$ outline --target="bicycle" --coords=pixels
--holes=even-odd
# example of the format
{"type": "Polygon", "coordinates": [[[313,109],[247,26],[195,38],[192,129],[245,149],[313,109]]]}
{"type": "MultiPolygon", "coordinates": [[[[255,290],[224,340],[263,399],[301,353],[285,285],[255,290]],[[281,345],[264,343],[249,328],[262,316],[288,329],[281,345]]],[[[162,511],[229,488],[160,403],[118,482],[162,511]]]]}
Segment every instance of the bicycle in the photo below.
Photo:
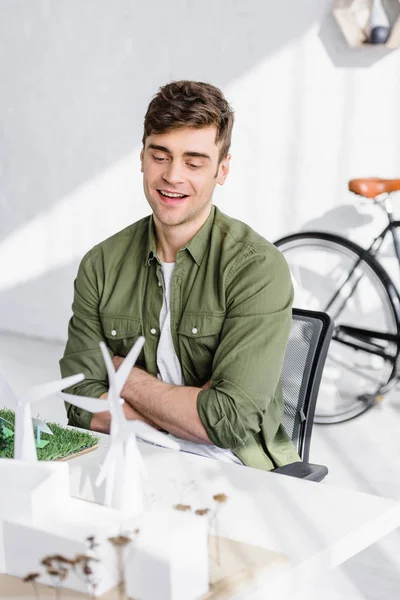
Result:
{"type": "Polygon", "coordinates": [[[335,326],[321,385],[315,416],[316,423],[337,423],[356,417],[380,401],[384,396],[400,379],[399,355],[400,351],[400,295],[391,277],[379,261],[378,256],[387,235],[392,236],[395,254],[400,268],[400,243],[397,232],[400,222],[394,219],[391,198],[392,193],[400,190],[400,179],[363,178],[350,180],[349,190],[359,196],[370,199],[386,212],[388,223],[367,249],[340,235],[321,231],[306,231],[286,236],[276,241],[275,245],[283,252],[291,270],[295,291],[294,306],[327,312],[333,319],[335,326]]]}

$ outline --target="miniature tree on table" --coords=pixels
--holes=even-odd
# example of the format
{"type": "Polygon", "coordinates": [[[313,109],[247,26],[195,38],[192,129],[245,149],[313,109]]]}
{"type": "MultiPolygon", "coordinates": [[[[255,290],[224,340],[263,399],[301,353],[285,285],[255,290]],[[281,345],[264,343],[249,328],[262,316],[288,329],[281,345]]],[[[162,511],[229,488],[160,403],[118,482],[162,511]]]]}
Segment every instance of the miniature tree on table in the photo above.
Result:
{"type": "Polygon", "coordinates": [[[35,430],[36,430],[36,447],[41,448],[45,447],[49,442],[48,440],[41,440],[41,432],[46,433],[50,435],[54,435],[52,431],[45,422],[37,418],[32,418],[32,422],[35,430]]]}
{"type": "Polygon", "coordinates": [[[30,462],[37,462],[37,456],[34,433],[32,426],[31,404],[35,403],[75,384],[83,380],[85,375],[79,374],[49,383],[40,384],[33,387],[19,397],[15,394],[8,382],[0,372],[0,395],[7,397],[13,401],[15,405],[15,423],[14,458],[30,462]]]}

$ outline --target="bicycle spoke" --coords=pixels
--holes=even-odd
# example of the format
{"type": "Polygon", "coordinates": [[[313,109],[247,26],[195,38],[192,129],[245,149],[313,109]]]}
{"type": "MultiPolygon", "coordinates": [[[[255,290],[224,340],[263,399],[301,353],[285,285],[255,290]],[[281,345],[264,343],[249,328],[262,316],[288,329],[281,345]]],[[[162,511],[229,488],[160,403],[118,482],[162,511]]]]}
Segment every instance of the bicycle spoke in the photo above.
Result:
{"type": "Polygon", "coordinates": [[[347,371],[358,374],[365,379],[372,382],[378,386],[382,385],[382,382],[378,379],[371,377],[370,372],[371,374],[371,369],[370,365],[363,367],[359,365],[357,367],[353,364],[351,365],[338,359],[334,356],[330,354],[329,356],[329,360],[337,365],[342,367],[347,371]],[[366,373],[362,370],[363,368],[368,370],[368,373],[366,373]]]}
{"type": "Polygon", "coordinates": [[[339,422],[356,415],[368,408],[368,403],[360,403],[359,398],[371,396],[393,379],[399,347],[398,324],[395,305],[398,301],[392,294],[388,277],[371,254],[350,241],[333,234],[318,232],[304,232],[282,239],[277,244],[287,259],[295,284],[295,307],[327,311],[338,326],[343,326],[344,330],[333,337],[322,379],[322,390],[316,407],[315,420],[322,422],[339,422]],[[374,332],[378,334],[386,331],[392,337],[388,340],[373,337],[374,332]]]}

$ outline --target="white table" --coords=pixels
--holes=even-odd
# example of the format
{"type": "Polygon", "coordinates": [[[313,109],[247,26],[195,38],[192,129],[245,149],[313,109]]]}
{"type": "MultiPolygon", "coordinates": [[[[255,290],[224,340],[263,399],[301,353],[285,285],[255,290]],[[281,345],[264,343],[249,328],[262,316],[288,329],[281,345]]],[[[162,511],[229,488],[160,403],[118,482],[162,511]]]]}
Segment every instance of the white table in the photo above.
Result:
{"type": "MultiPolygon", "coordinates": [[[[224,492],[230,499],[220,511],[218,519],[218,535],[286,554],[289,558],[289,565],[273,575],[254,582],[252,589],[234,598],[265,599],[269,593],[276,600],[290,596],[302,589],[311,578],[337,566],[400,526],[400,502],[266,472],[141,443],[141,448],[150,477],[145,483],[148,506],[170,507],[179,502],[200,508],[212,505],[212,495],[224,492]]],[[[70,460],[71,494],[90,500],[102,501],[102,491],[93,486],[99,467],[108,445],[109,436],[101,436],[99,449],[70,460]]]]}

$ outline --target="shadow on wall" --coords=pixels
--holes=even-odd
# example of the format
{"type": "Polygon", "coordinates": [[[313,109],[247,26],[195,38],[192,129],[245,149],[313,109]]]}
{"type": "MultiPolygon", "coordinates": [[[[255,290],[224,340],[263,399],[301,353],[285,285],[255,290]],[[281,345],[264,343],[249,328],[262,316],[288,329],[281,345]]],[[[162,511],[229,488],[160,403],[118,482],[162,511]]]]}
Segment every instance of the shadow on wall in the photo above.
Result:
{"type": "MultiPolygon", "coordinates": [[[[3,4],[3,17],[0,22],[0,71],[2,75],[2,93],[0,99],[0,127],[4,133],[0,148],[0,243],[42,214],[46,214],[59,201],[139,146],[142,134],[143,118],[149,100],[159,86],[172,79],[187,78],[210,81],[223,88],[287,42],[300,36],[315,22],[320,21],[330,5],[330,0],[315,0],[268,2],[257,0],[222,2],[207,0],[197,3],[186,0],[162,1],[117,0],[111,4],[106,0],[73,0],[58,3],[21,1],[17,3],[9,1],[3,4]]],[[[53,270],[27,282],[18,283],[0,293],[0,327],[52,338],[64,337],[67,323],[59,324],[60,315],[69,313],[70,299],[66,294],[72,294],[74,264],[69,267],[53,270]],[[61,303],[57,322],[51,323],[53,302],[61,303]]],[[[87,216],[88,239],[95,226],[87,216]]],[[[112,199],[114,211],[119,211],[117,194],[112,199]]]]}
{"type": "Polygon", "coordinates": [[[315,219],[313,219],[304,224],[302,228],[303,231],[326,231],[336,233],[346,237],[353,231],[366,225],[372,222],[373,218],[370,214],[366,214],[360,211],[356,206],[346,205],[341,205],[332,209],[315,219]]]}

